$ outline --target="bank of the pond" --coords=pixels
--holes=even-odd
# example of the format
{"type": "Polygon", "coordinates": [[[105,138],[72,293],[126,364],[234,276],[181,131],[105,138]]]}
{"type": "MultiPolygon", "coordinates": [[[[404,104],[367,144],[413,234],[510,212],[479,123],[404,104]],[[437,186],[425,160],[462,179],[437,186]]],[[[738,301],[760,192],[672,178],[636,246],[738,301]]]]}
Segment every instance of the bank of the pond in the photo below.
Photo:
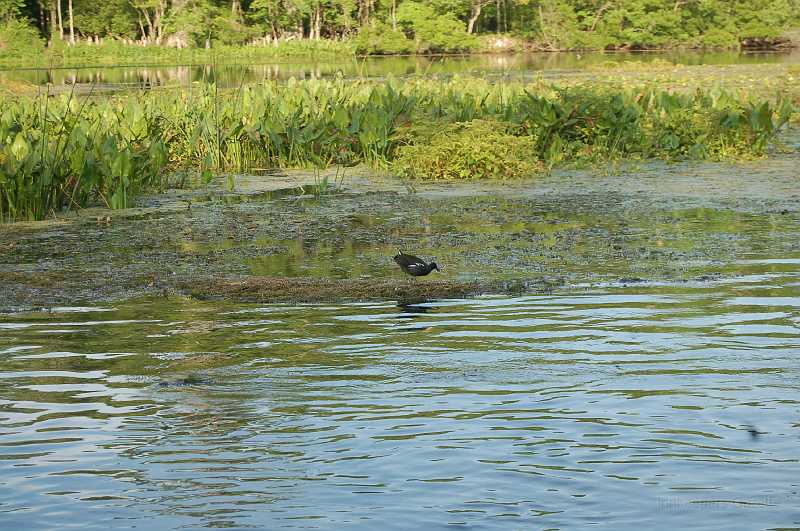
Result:
{"type": "Polygon", "coordinates": [[[403,39],[403,44],[383,42],[386,31],[371,32],[367,31],[358,39],[293,39],[274,42],[268,45],[228,45],[216,43],[211,47],[177,47],[135,43],[109,39],[101,43],[79,41],[72,46],[64,43],[51,47],[18,47],[12,50],[0,49],[0,67],[47,68],[135,65],[164,65],[187,64],[203,65],[226,64],[243,64],[267,61],[324,60],[351,58],[355,60],[371,57],[410,56],[424,58],[440,56],[511,55],[522,53],[545,53],[552,54],[574,52],[584,53],[603,52],[627,53],[631,52],[696,53],[727,51],[785,51],[798,47],[797,30],[774,38],[731,39],[724,43],[704,45],[698,42],[682,42],[678,39],[662,45],[634,45],[622,43],[615,45],[593,45],[586,43],[575,45],[559,45],[508,35],[484,35],[478,38],[456,35],[452,43],[431,47],[423,42],[403,39]]]}
{"type": "Polygon", "coordinates": [[[562,165],[603,163],[620,159],[692,159],[735,160],[764,156],[776,135],[795,114],[793,74],[787,72],[787,85],[776,99],[698,87],[690,92],[666,90],[652,84],[596,83],[561,85],[543,81],[496,83],[476,78],[374,82],[335,80],[250,85],[226,92],[213,85],[194,86],[187,90],[130,93],[102,99],[78,98],[69,93],[56,97],[0,97],[4,111],[0,118],[0,217],[6,220],[41,219],[67,208],[79,208],[98,202],[114,209],[130,207],[133,197],[141,191],[208,182],[215,173],[260,171],[271,168],[348,166],[365,163],[417,180],[506,179],[528,178],[562,165]]]}

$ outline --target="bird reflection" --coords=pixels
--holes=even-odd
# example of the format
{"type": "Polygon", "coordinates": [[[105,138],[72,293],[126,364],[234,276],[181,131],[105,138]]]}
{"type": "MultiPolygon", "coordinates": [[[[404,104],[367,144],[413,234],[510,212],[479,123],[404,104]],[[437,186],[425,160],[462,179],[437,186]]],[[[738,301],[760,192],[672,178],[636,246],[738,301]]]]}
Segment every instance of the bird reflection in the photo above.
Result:
{"type": "Polygon", "coordinates": [[[755,440],[759,438],[759,436],[764,435],[767,433],[765,432],[759,431],[754,425],[750,424],[746,425],[747,430],[750,435],[752,440],[755,440]]]}
{"type": "MultiPolygon", "coordinates": [[[[394,318],[405,320],[411,320],[416,319],[436,308],[435,306],[431,306],[428,300],[423,299],[421,300],[406,300],[397,302],[397,306],[400,310],[400,313],[394,318]]],[[[423,330],[428,327],[413,327],[405,329],[412,330],[423,330]]]]}
{"type": "Polygon", "coordinates": [[[397,300],[397,307],[405,313],[427,313],[436,307],[429,304],[434,301],[422,298],[416,299],[397,300]]]}

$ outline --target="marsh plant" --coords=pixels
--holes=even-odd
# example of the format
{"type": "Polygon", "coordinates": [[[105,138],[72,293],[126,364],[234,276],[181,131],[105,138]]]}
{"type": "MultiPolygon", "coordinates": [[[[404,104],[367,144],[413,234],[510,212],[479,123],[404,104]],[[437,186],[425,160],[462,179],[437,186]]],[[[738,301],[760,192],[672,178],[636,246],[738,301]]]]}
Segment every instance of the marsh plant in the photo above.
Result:
{"type": "Polygon", "coordinates": [[[507,179],[534,175],[542,170],[542,164],[536,155],[536,140],[534,136],[520,133],[520,126],[508,123],[489,120],[478,119],[468,122],[458,122],[436,131],[429,129],[416,138],[414,143],[401,147],[392,163],[392,168],[399,176],[437,180],[456,180],[478,178],[507,179]]]}
{"type": "Polygon", "coordinates": [[[332,194],[342,189],[345,179],[347,168],[346,166],[335,166],[335,174],[331,176],[327,174],[323,175],[319,168],[314,168],[314,190],[317,195],[322,196],[332,194]]]}
{"type": "Polygon", "coordinates": [[[0,220],[29,220],[40,219],[66,207],[75,207],[98,201],[111,208],[126,208],[131,196],[143,188],[163,187],[163,170],[167,157],[167,150],[164,142],[152,127],[138,102],[107,101],[101,107],[86,100],[80,102],[69,94],[57,98],[39,97],[32,100],[4,102],[0,117],[0,220]]]}
{"type": "Polygon", "coordinates": [[[414,179],[465,179],[526,177],[562,163],[601,162],[620,158],[721,159],[761,157],[796,109],[785,99],[755,101],[722,91],[668,92],[653,86],[624,87],[600,85],[558,86],[516,83],[492,84],[480,79],[449,79],[375,82],[337,80],[258,84],[224,91],[209,83],[189,90],[138,92],[102,98],[0,96],[0,217],[6,220],[42,218],[63,209],[97,203],[124,209],[139,190],[165,188],[169,175],[193,175],[196,183],[208,182],[215,174],[279,167],[321,168],[365,163],[386,168],[414,179]]]}

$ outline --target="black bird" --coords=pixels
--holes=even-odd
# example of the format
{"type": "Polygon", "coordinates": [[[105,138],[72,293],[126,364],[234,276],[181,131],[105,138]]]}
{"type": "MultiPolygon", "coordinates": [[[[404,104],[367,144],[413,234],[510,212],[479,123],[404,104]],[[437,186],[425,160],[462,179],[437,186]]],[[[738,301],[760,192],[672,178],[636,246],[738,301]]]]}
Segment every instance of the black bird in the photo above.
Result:
{"type": "Polygon", "coordinates": [[[428,275],[431,271],[435,269],[439,271],[438,265],[434,262],[427,263],[421,259],[415,256],[403,253],[404,252],[400,251],[393,259],[401,268],[404,272],[412,276],[423,276],[428,275]]]}
{"type": "Polygon", "coordinates": [[[748,432],[753,440],[758,439],[760,435],[763,435],[767,433],[765,432],[758,431],[756,427],[752,425],[747,425],[748,432]]]}

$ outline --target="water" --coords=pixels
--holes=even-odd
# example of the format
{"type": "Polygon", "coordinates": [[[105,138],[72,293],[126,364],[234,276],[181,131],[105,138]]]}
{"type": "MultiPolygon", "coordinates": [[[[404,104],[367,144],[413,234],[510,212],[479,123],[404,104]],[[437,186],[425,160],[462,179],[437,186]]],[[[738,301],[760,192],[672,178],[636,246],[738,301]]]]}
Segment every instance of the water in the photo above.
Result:
{"type": "Polygon", "coordinates": [[[658,53],[537,53],[510,55],[434,56],[347,58],[321,61],[305,59],[294,59],[256,64],[185,65],[152,65],[46,68],[24,68],[0,69],[0,80],[22,81],[39,85],[52,84],[56,87],[79,85],[93,86],[95,91],[117,88],[151,88],[165,86],[185,86],[193,82],[215,82],[221,86],[238,86],[244,83],[290,79],[315,79],[342,76],[348,78],[380,78],[391,75],[395,77],[429,75],[445,76],[457,74],[493,77],[498,76],[522,79],[538,73],[552,75],[583,70],[591,66],[609,62],[666,60],[683,65],[728,65],[737,64],[800,63],[800,52],[785,52],[682,51],[658,53]]]}
{"type": "Polygon", "coordinates": [[[647,525],[750,529],[800,526],[800,386],[800,258],[762,257],[738,260],[739,275],[719,282],[644,284],[577,289],[546,295],[435,301],[409,306],[386,303],[290,306],[207,303],[178,298],[132,301],[100,307],[66,307],[0,316],[0,511],[4,529],[66,528],[65,522],[83,529],[222,527],[245,528],[435,528],[458,526],[484,529],[533,528],[640,528],[647,525]]]}

